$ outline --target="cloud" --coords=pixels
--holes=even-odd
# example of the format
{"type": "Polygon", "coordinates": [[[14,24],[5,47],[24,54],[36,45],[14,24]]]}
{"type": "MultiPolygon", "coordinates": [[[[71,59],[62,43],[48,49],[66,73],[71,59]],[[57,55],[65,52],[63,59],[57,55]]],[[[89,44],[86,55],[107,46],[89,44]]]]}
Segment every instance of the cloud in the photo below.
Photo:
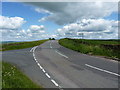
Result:
{"type": "Polygon", "coordinates": [[[84,38],[89,39],[105,39],[103,38],[107,39],[111,39],[113,38],[117,39],[118,37],[118,21],[111,20],[99,19],[82,19],[82,20],[75,23],[70,24],[65,26],[62,28],[57,30],[57,36],[60,37],[75,37],[80,38],[83,36],[80,34],[84,33],[84,38]]]}
{"type": "Polygon", "coordinates": [[[35,11],[39,13],[43,13],[44,15],[44,13],[51,14],[53,14],[47,10],[40,8],[35,8],[35,11]]]}
{"type": "Polygon", "coordinates": [[[18,17],[10,17],[0,16],[0,30],[4,36],[11,38],[17,38],[19,41],[19,39],[32,40],[45,38],[52,37],[66,37],[81,36],[78,34],[83,33],[84,33],[84,37],[87,38],[117,38],[118,36],[118,22],[119,21],[99,19],[108,16],[114,12],[119,12],[117,11],[118,7],[118,3],[116,2],[106,2],[108,3],[102,2],[76,2],[78,3],[72,2],[30,2],[25,2],[27,3],[38,7],[34,9],[39,13],[46,13],[49,15],[44,15],[46,16],[42,18],[38,21],[43,21],[47,20],[52,21],[59,25],[66,25],[62,28],[57,30],[57,34],[55,35],[48,35],[45,30],[45,27],[42,25],[32,25],[26,30],[18,30],[26,21],[25,22],[24,18],[18,17]]]}
{"type": "Polygon", "coordinates": [[[24,18],[20,17],[12,17],[0,16],[0,31],[2,39],[3,40],[15,40],[17,37],[17,33],[18,35],[19,30],[26,21],[25,22],[24,18]]]}
{"type": "Polygon", "coordinates": [[[44,17],[42,18],[37,21],[42,22],[46,21],[47,17],[44,17]]]}
{"type": "Polygon", "coordinates": [[[27,30],[21,29],[23,24],[27,21],[24,20],[24,18],[18,17],[10,17],[0,16],[0,34],[2,34],[1,36],[2,40],[13,40],[17,41],[26,40],[37,40],[41,39],[48,38],[49,35],[47,34],[45,30],[45,26],[43,25],[30,25],[30,26],[27,30]]]}
{"type": "Polygon", "coordinates": [[[44,26],[42,25],[31,25],[29,29],[35,31],[39,31],[44,30],[44,26]]]}
{"type": "Polygon", "coordinates": [[[80,20],[83,19],[87,19],[92,18],[97,19],[102,18],[108,16],[113,12],[119,12],[117,11],[118,7],[118,3],[117,2],[113,3],[112,1],[111,3],[109,2],[104,3],[106,2],[76,2],[78,3],[74,2],[38,2],[40,3],[36,2],[32,2],[30,3],[29,4],[37,6],[42,9],[45,10],[46,10],[51,13],[53,13],[46,17],[43,17],[44,20],[49,20],[54,22],[60,25],[62,25],[75,22],[80,20]]]}
{"type": "Polygon", "coordinates": [[[27,31],[26,32],[28,36],[26,36],[30,39],[34,39],[32,40],[36,39],[40,39],[45,37],[43,36],[46,35],[45,28],[43,25],[31,25],[27,31]]]}
{"type": "Polygon", "coordinates": [[[24,18],[18,17],[10,17],[0,16],[0,29],[12,29],[10,30],[15,29],[17,29],[21,27],[26,21],[25,22],[24,18]]]}
{"type": "Polygon", "coordinates": [[[43,25],[31,25],[27,30],[21,29],[23,30],[2,30],[2,34],[3,40],[8,40],[6,39],[11,40],[16,40],[18,41],[21,40],[19,41],[24,40],[37,40],[44,39],[48,38],[49,34],[48,36],[47,33],[46,34],[45,29],[43,25]]]}

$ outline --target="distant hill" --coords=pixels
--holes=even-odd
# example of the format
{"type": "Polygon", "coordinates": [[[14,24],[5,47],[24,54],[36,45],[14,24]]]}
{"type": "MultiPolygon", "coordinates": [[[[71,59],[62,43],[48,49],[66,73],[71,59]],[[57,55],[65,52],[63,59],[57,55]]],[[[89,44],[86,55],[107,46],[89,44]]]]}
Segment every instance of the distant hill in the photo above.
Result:
{"type": "Polygon", "coordinates": [[[17,42],[15,41],[4,41],[0,42],[0,43],[5,44],[17,42]]]}

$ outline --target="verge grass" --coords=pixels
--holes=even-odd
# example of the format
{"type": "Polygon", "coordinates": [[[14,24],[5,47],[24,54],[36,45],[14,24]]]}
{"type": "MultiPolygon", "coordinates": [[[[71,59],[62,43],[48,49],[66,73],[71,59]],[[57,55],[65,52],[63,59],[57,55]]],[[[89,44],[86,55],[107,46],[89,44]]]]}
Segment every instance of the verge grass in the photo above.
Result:
{"type": "Polygon", "coordinates": [[[64,38],[66,39],[61,39],[59,40],[59,44],[67,48],[80,52],[85,54],[94,55],[104,56],[105,57],[117,60],[120,60],[120,52],[119,48],[120,44],[119,40],[93,40],[79,39],[74,39],[64,38]],[[119,49],[114,49],[117,48],[119,49]]]}
{"type": "Polygon", "coordinates": [[[14,66],[9,63],[3,62],[2,63],[2,88],[40,88],[38,89],[42,90],[42,87],[37,85],[38,84],[34,83],[25,75],[19,70],[14,66]]]}
{"type": "Polygon", "coordinates": [[[12,43],[4,44],[0,45],[1,47],[2,45],[1,51],[12,50],[18,49],[22,49],[31,47],[39,45],[49,40],[38,40],[40,41],[36,41],[26,42],[20,42],[12,43]]]}

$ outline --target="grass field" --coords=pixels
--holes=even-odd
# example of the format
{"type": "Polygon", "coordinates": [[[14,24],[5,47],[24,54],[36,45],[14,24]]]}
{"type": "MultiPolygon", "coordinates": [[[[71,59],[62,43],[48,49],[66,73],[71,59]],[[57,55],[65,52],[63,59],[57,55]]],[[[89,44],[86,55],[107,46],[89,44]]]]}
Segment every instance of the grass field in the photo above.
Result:
{"type": "Polygon", "coordinates": [[[40,40],[38,41],[25,42],[18,42],[14,43],[2,44],[0,45],[1,49],[0,50],[2,51],[11,50],[20,49],[27,48],[39,45],[45,42],[45,41],[49,41],[47,40],[40,40]]]}
{"type": "Polygon", "coordinates": [[[14,66],[8,63],[4,62],[2,64],[2,88],[40,88],[38,89],[42,90],[42,87],[41,87],[34,83],[25,75],[19,70],[14,66]]]}
{"type": "Polygon", "coordinates": [[[59,44],[60,44],[65,47],[71,49],[85,54],[94,55],[104,56],[108,58],[111,58],[116,60],[120,60],[120,42],[117,40],[93,40],[79,39],[72,39],[67,38],[59,40],[59,44]]]}

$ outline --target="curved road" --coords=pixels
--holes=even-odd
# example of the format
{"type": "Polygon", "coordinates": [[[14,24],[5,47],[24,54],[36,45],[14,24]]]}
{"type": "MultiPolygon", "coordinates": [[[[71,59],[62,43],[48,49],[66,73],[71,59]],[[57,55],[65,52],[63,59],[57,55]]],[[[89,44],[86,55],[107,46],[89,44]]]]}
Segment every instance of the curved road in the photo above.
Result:
{"type": "Polygon", "coordinates": [[[31,48],[24,49],[18,50],[14,50],[6,51],[2,52],[2,57],[3,61],[6,61],[11,62],[15,64],[27,75],[35,82],[47,88],[60,88],[58,89],[67,88],[118,88],[119,85],[118,84],[120,83],[118,79],[120,76],[120,74],[118,74],[118,62],[117,62],[110,60],[105,59],[87,55],[79,53],[61,46],[57,43],[59,42],[55,40],[53,41],[48,41],[41,45],[31,48]]]}

